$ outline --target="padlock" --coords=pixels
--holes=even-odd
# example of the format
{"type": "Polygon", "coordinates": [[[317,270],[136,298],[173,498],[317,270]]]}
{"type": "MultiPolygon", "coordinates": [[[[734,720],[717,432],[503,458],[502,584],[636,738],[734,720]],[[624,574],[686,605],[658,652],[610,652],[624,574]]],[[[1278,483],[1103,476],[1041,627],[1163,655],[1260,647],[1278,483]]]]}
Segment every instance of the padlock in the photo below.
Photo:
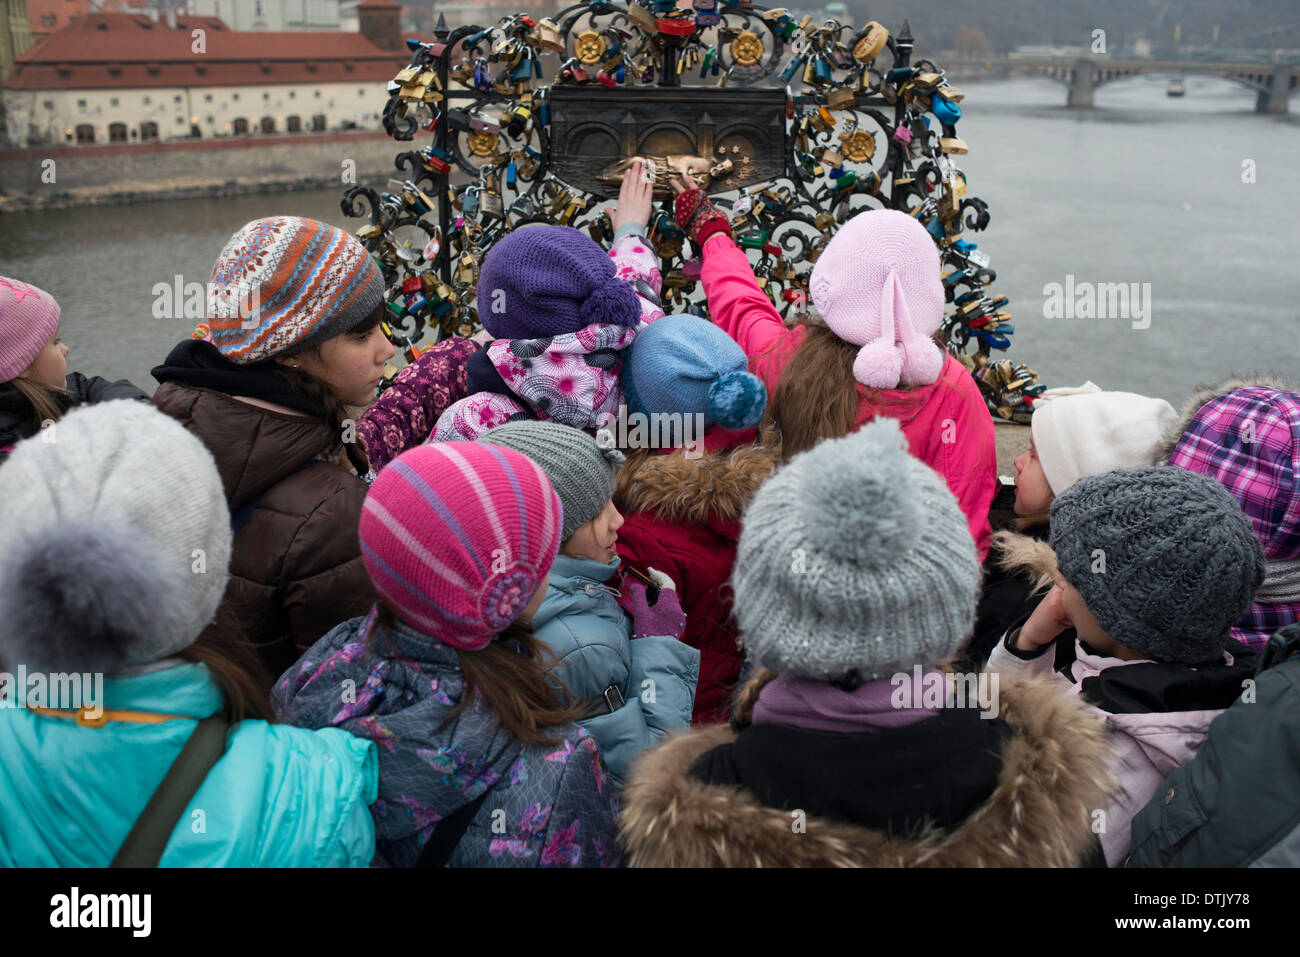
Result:
{"type": "Polygon", "coordinates": [[[814,218],[813,223],[816,229],[823,232],[831,228],[834,224],[834,215],[829,211],[821,211],[814,218]]]}
{"type": "Polygon", "coordinates": [[[871,21],[865,25],[861,39],[855,45],[853,51],[854,58],[863,63],[870,63],[885,47],[889,37],[888,31],[879,22],[871,21]]]}
{"type": "Polygon", "coordinates": [[[962,139],[955,137],[941,137],[939,140],[939,146],[942,153],[956,155],[963,155],[969,152],[967,145],[962,139]]]}
{"type": "Polygon", "coordinates": [[[476,215],[478,210],[481,189],[477,186],[471,186],[466,189],[461,198],[461,209],[464,215],[471,217],[476,215]]]}
{"type": "Polygon", "coordinates": [[[550,18],[542,18],[536,24],[536,43],[540,48],[551,52],[560,53],[565,52],[565,46],[556,21],[550,18]]]}
{"type": "Polygon", "coordinates": [[[467,254],[459,260],[457,267],[457,281],[469,285],[473,285],[477,279],[477,267],[476,256],[473,254],[467,254]]]}
{"type": "Polygon", "coordinates": [[[514,189],[516,185],[518,167],[512,158],[506,167],[506,184],[514,189]]]}
{"type": "Polygon", "coordinates": [[[511,137],[519,137],[524,131],[532,114],[530,109],[522,105],[517,105],[510,109],[504,118],[507,120],[506,130],[511,137]]]}
{"type": "Polygon", "coordinates": [[[498,192],[491,190],[484,191],[480,199],[481,215],[489,219],[504,219],[504,206],[502,197],[498,192]]]}
{"type": "Polygon", "coordinates": [[[499,133],[501,128],[499,123],[482,113],[475,112],[468,115],[469,126],[472,130],[493,133],[499,133]]]}
{"type": "Polygon", "coordinates": [[[820,157],[822,162],[828,167],[837,168],[843,166],[843,155],[837,151],[826,148],[820,157]]]}
{"type": "Polygon", "coordinates": [[[891,138],[896,141],[905,146],[911,143],[913,136],[912,131],[906,125],[899,125],[895,130],[891,138]]]}
{"type": "Polygon", "coordinates": [[[450,172],[452,156],[448,151],[434,147],[429,147],[421,153],[425,162],[435,173],[444,174],[450,172]]]}
{"type": "Polygon", "coordinates": [[[639,28],[649,34],[657,33],[657,22],[653,14],[635,0],[629,0],[626,11],[629,20],[639,28]]]}
{"type": "Polygon", "coordinates": [[[378,236],[382,234],[382,230],[380,226],[371,224],[363,227],[356,231],[356,236],[363,242],[378,236]]]}
{"type": "Polygon", "coordinates": [[[948,101],[940,96],[936,95],[931,98],[930,110],[941,124],[950,125],[956,123],[961,116],[961,110],[956,104],[948,101]]]}
{"type": "Polygon", "coordinates": [[[850,109],[855,105],[856,95],[852,89],[845,87],[840,87],[828,91],[826,104],[829,109],[835,111],[850,109]]]}
{"type": "Polygon", "coordinates": [[[803,57],[799,55],[795,55],[790,60],[780,74],[781,82],[786,85],[790,84],[794,77],[805,65],[805,61],[803,57]]]}

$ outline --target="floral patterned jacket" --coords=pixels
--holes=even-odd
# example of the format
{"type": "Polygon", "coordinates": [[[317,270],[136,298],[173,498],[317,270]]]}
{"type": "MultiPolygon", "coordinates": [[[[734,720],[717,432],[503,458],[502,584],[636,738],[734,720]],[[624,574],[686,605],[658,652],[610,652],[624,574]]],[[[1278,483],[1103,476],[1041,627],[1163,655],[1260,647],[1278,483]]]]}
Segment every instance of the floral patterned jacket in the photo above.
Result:
{"type": "Polygon", "coordinates": [[[448,862],[451,867],[616,866],[621,862],[614,829],[618,806],[593,737],[576,725],[555,729],[556,745],[523,745],[502,726],[479,696],[449,723],[445,717],[464,696],[464,681],[456,651],[398,624],[366,647],[376,616],[372,614],[342,623],[318,641],[276,684],[272,700],[283,721],[305,728],[337,727],[375,742],[379,758],[379,796],[371,809],[376,823],[376,866],[413,867],[440,820],[489,792],[448,862]]]}

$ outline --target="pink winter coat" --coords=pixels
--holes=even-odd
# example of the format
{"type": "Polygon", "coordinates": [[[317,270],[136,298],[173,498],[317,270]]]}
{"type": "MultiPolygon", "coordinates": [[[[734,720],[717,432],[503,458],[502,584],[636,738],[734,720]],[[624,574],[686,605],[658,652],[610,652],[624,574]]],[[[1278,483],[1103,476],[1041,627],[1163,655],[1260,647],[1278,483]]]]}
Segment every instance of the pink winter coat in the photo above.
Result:
{"type": "MultiPolygon", "coordinates": [[[[1131,849],[1131,823],[1136,814],[1157,795],[1165,779],[1177,768],[1193,758],[1207,735],[1210,724],[1224,708],[1154,713],[1110,713],[1089,705],[1089,709],[1109,725],[1113,755],[1109,765],[1119,784],[1095,822],[1108,867],[1121,865],[1131,849]]],[[[1055,645],[1045,646],[1048,650],[1028,660],[1016,656],[1000,641],[990,657],[986,670],[1010,677],[1048,676],[1064,694],[1079,695],[1083,681],[1108,669],[1152,663],[1148,660],[1128,660],[1093,654],[1075,640],[1076,659],[1068,668],[1074,679],[1053,670],[1055,645]]],[[[1224,665],[1230,667],[1235,663],[1232,654],[1224,652],[1224,665]]]]}
{"type": "MultiPolygon", "coordinates": [[[[933,384],[909,390],[871,390],[859,383],[858,426],[882,415],[898,420],[913,455],[936,470],[944,478],[966,517],[982,563],[990,547],[991,529],[988,513],[998,487],[994,426],[985,401],[969,372],[949,354],[938,378],[933,384]]],[[[726,234],[718,234],[705,241],[702,280],[712,320],[736,340],[750,359],[750,370],[762,378],[772,396],[782,372],[806,334],[806,327],[787,328],[766,294],[758,286],[746,255],[726,234]]]]}

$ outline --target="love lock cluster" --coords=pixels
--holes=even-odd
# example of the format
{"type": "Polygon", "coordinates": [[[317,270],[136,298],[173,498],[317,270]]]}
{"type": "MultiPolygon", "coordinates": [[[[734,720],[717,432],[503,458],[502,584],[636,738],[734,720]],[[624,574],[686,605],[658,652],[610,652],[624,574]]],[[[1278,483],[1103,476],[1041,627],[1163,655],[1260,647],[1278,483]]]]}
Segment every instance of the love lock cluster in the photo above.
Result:
{"type": "MultiPolygon", "coordinates": [[[[598,242],[612,241],[612,224],[602,199],[558,178],[551,166],[551,91],[561,87],[607,88],[616,102],[622,88],[684,89],[687,84],[785,89],[784,119],[784,170],[756,183],[750,156],[724,141],[711,156],[645,157],[666,173],[684,162],[707,174],[719,205],[730,206],[737,243],[749,252],[760,285],[790,322],[807,308],[810,269],[840,225],[859,212],[880,208],[902,209],[927,227],[940,252],[950,310],[940,334],[973,371],[995,415],[1012,419],[1042,387],[1023,365],[995,374],[990,351],[1007,349],[1013,328],[1006,298],[987,291],[996,276],[987,256],[963,234],[989,225],[987,204],[968,194],[966,176],[955,163],[969,148],[956,132],[963,96],[930,59],[912,60],[913,40],[906,22],[897,36],[874,20],[861,28],[734,0],[696,0],[686,9],[671,0],[590,1],[569,6],[551,18],[508,15],[490,27],[437,28],[433,42],[408,40],[412,61],[390,82],[384,127],[399,142],[430,138],[395,157],[399,174],[384,190],[355,185],[343,196],[343,212],[370,219],[357,233],[383,271],[389,288],[387,333],[414,359],[424,342],[479,330],[474,291],[483,259],[502,234],[529,223],[557,223],[584,229],[598,242]]],[[[661,259],[664,305],[708,315],[698,280],[700,261],[686,258],[685,238],[665,204],[652,215],[650,238],[661,259]]],[[[632,155],[611,156],[600,182],[617,182],[632,155]]]]}

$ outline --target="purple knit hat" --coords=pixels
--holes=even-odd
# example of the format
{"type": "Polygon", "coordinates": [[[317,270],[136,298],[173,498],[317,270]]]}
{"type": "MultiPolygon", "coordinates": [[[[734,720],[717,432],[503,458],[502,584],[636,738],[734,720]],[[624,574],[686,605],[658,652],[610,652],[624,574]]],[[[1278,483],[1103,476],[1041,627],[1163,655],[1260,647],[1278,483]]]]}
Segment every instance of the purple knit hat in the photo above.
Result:
{"type": "Polygon", "coordinates": [[[607,253],[587,236],[572,227],[549,225],[526,227],[507,234],[493,246],[483,265],[477,289],[478,316],[484,328],[497,339],[529,339],[573,333],[593,323],[607,323],[635,327],[641,320],[641,304],[630,284],[617,278],[615,265],[607,253]]]}
{"type": "Polygon", "coordinates": [[[50,294],[34,286],[12,278],[0,276],[0,383],[7,382],[21,375],[35,360],[56,330],[61,312],[60,307],[50,294]]]}
{"type": "Polygon", "coordinates": [[[440,642],[468,651],[480,650],[515,620],[539,588],[544,586],[561,541],[562,506],[545,472],[521,453],[494,445],[469,443],[434,443],[407,450],[381,470],[366,496],[359,531],[363,560],[378,594],[397,616],[410,627],[440,642]]]}

